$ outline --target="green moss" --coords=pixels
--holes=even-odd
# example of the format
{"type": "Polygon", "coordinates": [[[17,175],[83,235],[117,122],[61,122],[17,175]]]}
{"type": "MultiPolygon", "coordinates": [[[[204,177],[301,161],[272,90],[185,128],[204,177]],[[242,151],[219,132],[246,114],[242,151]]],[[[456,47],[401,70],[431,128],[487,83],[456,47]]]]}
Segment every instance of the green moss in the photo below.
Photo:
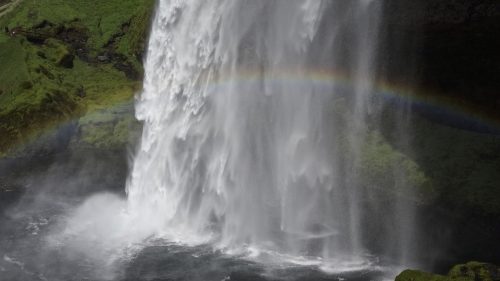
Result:
{"type": "MultiPolygon", "coordinates": [[[[117,50],[121,53],[125,54],[130,57],[134,57],[139,58],[144,50],[145,48],[146,30],[148,30],[150,23],[154,5],[155,0],[144,0],[145,2],[149,2],[149,5],[144,5],[140,6],[135,16],[131,19],[130,23],[126,26],[126,31],[123,37],[119,38],[117,45],[117,50]]],[[[134,64],[136,68],[142,70],[142,66],[139,60],[131,60],[134,64]]]]}
{"type": "Polygon", "coordinates": [[[405,155],[399,152],[386,141],[379,132],[373,131],[367,135],[362,148],[360,165],[361,181],[364,186],[368,188],[376,188],[384,192],[391,193],[397,196],[405,196],[421,202],[426,202],[434,197],[434,189],[429,179],[419,166],[415,162],[405,155]]]}
{"type": "Polygon", "coordinates": [[[415,132],[412,146],[416,156],[415,160],[425,171],[436,185],[440,201],[461,210],[466,210],[485,215],[500,215],[500,198],[498,188],[500,184],[500,174],[497,169],[500,165],[500,140],[499,136],[478,133],[437,124],[421,118],[414,118],[415,132]]]}
{"type": "Polygon", "coordinates": [[[55,23],[69,21],[73,20],[77,17],[77,13],[74,9],[67,5],[68,1],[60,0],[36,1],[31,1],[24,1],[12,12],[5,16],[0,23],[11,28],[18,26],[33,26],[45,19],[49,19],[55,23]]]}
{"type": "Polygon", "coordinates": [[[395,280],[398,281],[451,281],[445,276],[437,275],[419,271],[415,270],[406,270],[401,273],[401,274],[397,276],[395,280]]]}
{"type": "Polygon", "coordinates": [[[482,281],[496,281],[500,279],[500,267],[495,266],[490,264],[472,261],[465,264],[457,265],[452,268],[448,274],[449,277],[457,281],[460,278],[466,278],[467,280],[482,281]]]}
{"type": "Polygon", "coordinates": [[[103,149],[115,149],[123,148],[135,135],[139,130],[140,126],[133,116],[133,108],[131,103],[125,104],[121,107],[110,108],[97,111],[80,119],[79,124],[79,138],[75,140],[77,145],[80,147],[87,147],[103,149]]]}
{"type": "Polygon", "coordinates": [[[121,31],[122,25],[128,22],[135,16],[141,16],[144,10],[151,9],[154,2],[151,0],[109,0],[105,1],[95,0],[74,0],[70,1],[62,0],[46,0],[42,1],[34,0],[24,0],[15,11],[5,16],[0,22],[0,26],[8,26],[12,28],[17,26],[30,27],[38,24],[44,20],[47,20],[55,24],[62,24],[74,21],[80,21],[90,30],[90,43],[93,48],[102,48],[113,36],[121,31]]]}
{"type": "Polygon", "coordinates": [[[496,281],[500,280],[500,267],[490,264],[478,262],[469,262],[467,263],[454,266],[446,276],[433,274],[415,270],[406,270],[396,277],[395,281],[496,281]]]}
{"type": "Polygon", "coordinates": [[[13,96],[22,91],[23,90],[17,87],[24,81],[30,81],[27,65],[25,64],[26,53],[19,40],[8,40],[0,44],[0,60],[1,64],[0,79],[0,89],[3,93],[0,97],[0,110],[3,103],[5,102],[13,96]]]}
{"type": "Polygon", "coordinates": [[[139,81],[131,81],[127,79],[123,73],[118,71],[111,66],[107,65],[97,66],[93,66],[80,61],[75,61],[74,69],[68,73],[67,80],[70,83],[82,86],[85,92],[85,98],[82,102],[86,105],[87,110],[91,111],[100,109],[115,105],[126,100],[130,100],[141,85],[139,81]]]}
{"type": "Polygon", "coordinates": [[[45,59],[50,61],[52,63],[57,64],[61,61],[64,56],[68,55],[70,52],[67,45],[60,41],[55,39],[49,38],[50,39],[46,40],[44,46],[38,50],[36,54],[37,54],[39,62],[44,60],[43,56],[45,56],[45,59]],[[40,54],[38,52],[40,52],[43,54],[41,58],[40,54]]]}
{"type": "MultiPolygon", "coordinates": [[[[58,0],[24,0],[8,14],[0,18],[0,26],[2,30],[0,34],[0,106],[0,155],[3,155],[21,143],[38,136],[46,129],[59,123],[101,110],[131,100],[134,94],[141,86],[141,82],[135,79],[129,73],[142,73],[141,59],[139,55],[142,51],[155,0],[118,0],[100,1],[76,0],[72,1],[58,0]],[[12,38],[3,33],[4,26],[11,28],[20,27],[28,32],[28,35],[22,34],[12,38]],[[102,62],[97,59],[98,54],[108,54],[109,60],[102,62]],[[34,34],[35,39],[27,38],[34,34]]],[[[116,133],[123,134],[118,129],[116,133]]]]}

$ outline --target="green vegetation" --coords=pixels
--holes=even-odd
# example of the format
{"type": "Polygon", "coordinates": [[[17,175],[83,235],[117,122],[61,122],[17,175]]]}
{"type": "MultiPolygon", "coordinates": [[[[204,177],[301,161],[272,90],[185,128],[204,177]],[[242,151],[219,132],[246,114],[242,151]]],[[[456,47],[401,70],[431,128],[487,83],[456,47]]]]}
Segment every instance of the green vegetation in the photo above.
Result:
{"type": "MultiPolygon", "coordinates": [[[[469,217],[473,216],[494,218],[500,216],[500,196],[498,196],[498,188],[500,184],[500,174],[497,169],[500,165],[500,139],[498,135],[477,132],[440,123],[429,119],[423,114],[416,112],[412,113],[410,122],[406,127],[408,134],[406,143],[401,140],[393,121],[398,119],[393,108],[388,108],[382,116],[381,136],[396,151],[415,163],[427,180],[423,190],[433,199],[432,203],[450,210],[457,217],[469,217]]],[[[383,152],[380,148],[378,155],[372,157],[368,155],[364,156],[380,162],[389,157],[387,152],[383,152]]],[[[419,173],[410,173],[415,176],[418,183],[419,173]]]]}
{"type": "Polygon", "coordinates": [[[59,0],[24,0],[10,12],[0,18],[0,26],[3,30],[0,34],[0,133],[0,156],[8,154],[20,143],[39,136],[44,130],[61,122],[74,119],[84,115],[130,101],[136,91],[141,87],[142,67],[141,61],[150,19],[155,0],[119,0],[99,1],[75,0],[71,1],[59,0]],[[15,35],[11,36],[3,31],[5,26],[15,35]]]}
{"type": "MultiPolygon", "coordinates": [[[[330,111],[327,112],[326,118],[333,120],[338,120],[335,126],[341,133],[337,134],[335,142],[339,144],[340,156],[345,161],[350,161],[355,158],[355,166],[353,170],[357,173],[357,180],[360,187],[367,191],[365,194],[375,194],[383,200],[392,201],[396,198],[402,198],[416,204],[427,204],[432,203],[437,196],[436,189],[432,180],[422,166],[411,157],[409,152],[402,149],[396,145],[380,131],[378,130],[379,124],[370,124],[366,134],[362,133],[354,134],[349,136],[347,132],[353,128],[348,128],[350,113],[344,99],[336,99],[332,104],[330,111]],[[360,141],[361,151],[353,151],[352,143],[358,143],[360,141]]],[[[392,124],[395,122],[387,122],[392,124]]],[[[370,196],[366,197],[370,200],[370,196]]]]}
{"type": "Polygon", "coordinates": [[[149,15],[154,4],[153,0],[127,0],[123,1],[117,0],[100,1],[96,0],[76,0],[72,1],[60,0],[47,0],[43,1],[31,0],[24,0],[15,11],[5,16],[0,22],[2,26],[7,26],[11,28],[18,26],[29,28],[35,27],[45,21],[61,26],[80,26],[88,31],[89,40],[86,45],[96,51],[110,43],[112,38],[123,36],[123,28],[128,27],[134,34],[126,37],[138,39],[129,42],[133,44],[126,49],[134,50],[142,40],[145,30],[149,23],[149,15]]]}
{"type": "Polygon", "coordinates": [[[362,149],[360,167],[362,183],[366,188],[376,188],[381,191],[387,193],[391,193],[397,196],[403,196],[420,203],[429,201],[434,196],[434,190],[430,180],[418,165],[418,164],[407,156],[399,152],[386,141],[379,132],[374,131],[367,136],[362,149]]]}
{"type": "Polygon", "coordinates": [[[126,146],[129,142],[139,138],[138,132],[140,132],[140,123],[130,114],[133,110],[133,103],[129,102],[116,106],[116,105],[110,108],[101,110],[97,110],[90,114],[88,114],[79,120],[79,137],[73,144],[80,148],[93,148],[109,150],[121,149],[126,146]]]}
{"type": "Polygon", "coordinates": [[[500,267],[485,263],[475,262],[470,262],[468,263],[454,266],[450,271],[447,276],[432,274],[415,270],[406,270],[396,277],[396,281],[496,281],[500,280],[500,267]]]}
{"type": "MultiPolygon", "coordinates": [[[[478,133],[440,125],[422,118],[414,118],[414,133],[412,146],[415,161],[420,165],[428,177],[432,179],[433,185],[437,187],[437,191],[439,195],[438,201],[452,206],[460,210],[471,210],[480,215],[496,216],[500,215],[500,196],[498,196],[498,189],[500,181],[500,174],[497,169],[500,165],[500,140],[499,136],[478,133]]],[[[410,153],[406,150],[405,154],[410,153]]]]}
{"type": "Polygon", "coordinates": [[[395,280],[398,281],[450,281],[450,279],[445,276],[428,273],[415,270],[406,270],[401,273],[401,274],[397,276],[395,280]]]}

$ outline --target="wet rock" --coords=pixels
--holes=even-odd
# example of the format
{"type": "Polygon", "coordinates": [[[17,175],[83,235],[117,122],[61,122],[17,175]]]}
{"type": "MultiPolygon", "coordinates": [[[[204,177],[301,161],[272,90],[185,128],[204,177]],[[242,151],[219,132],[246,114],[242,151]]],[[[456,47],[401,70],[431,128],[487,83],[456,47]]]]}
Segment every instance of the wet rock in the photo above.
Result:
{"type": "Polygon", "coordinates": [[[42,45],[44,44],[46,39],[45,37],[38,34],[28,34],[27,33],[26,38],[30,43],[37,45],[42,45]]]}
{"type": "Polygon", "coordinates": [[[78,49],[85,48],[89,37],[89,31],[84,27],[80,25],[76,22],[70,24],[73,26],[68,27],[62,26],[58,27],[55,37],[60,40],[68,44],[74,49],[78,49]]]}
{"type": "Polygon", "coordinates": [[[137,70],[130,62],[126,61],[117,61],[113,66],[118,70],[124,73],[127,78],[131,80],[139,80],[142,78],[140,73],[137,70]]]}

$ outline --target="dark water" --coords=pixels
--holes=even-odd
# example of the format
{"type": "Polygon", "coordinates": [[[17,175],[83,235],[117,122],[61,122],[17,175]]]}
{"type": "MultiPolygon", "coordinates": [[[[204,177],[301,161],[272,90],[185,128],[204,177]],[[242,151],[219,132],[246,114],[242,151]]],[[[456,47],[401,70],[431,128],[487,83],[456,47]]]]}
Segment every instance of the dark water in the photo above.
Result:
{"type": "Polygon", "coordinates": [[[286,264],[266,264],[254,262],[241,257],[227,255],[220,251],[215,250],[209,245],[190,247],[164,241],[151,241],[141,250],[129,257],[118,259],[109,265],[98,264],[82,255],[75,254],[62,247],[55,247],[47,245],[47,237],[57,221],[64,218],[64,214],[54,208],[48,208],[16,213],[16,215],[6,214],[1,218],[0,246],[2,250],[0,262],[0,280],[155,280],[212,280],[216,281],[229,280],[350,280],[384,280],[384,272],[377,269],[330,274],[324,272],[313,266],[301,266],[286,264]]]}
{"type": "Polygon", "coordinates": [[[227,256],[219,252],[213,252],[210,247],[205,247],[187,248],[173,245],[171,246],[154,246],[146,248],[129,264],[125,272],[125,280],[242,280],[343,280],[371,280],[382,277],[382,273],[375,271],[364,271],[348,273],[328,274],[321,271],[313,267],[279,265],[265,265],[227,256]]]}
{"type": "MultiPolygon", "coordinates": [[[[1,167],[0,182],[0,280],[13,281],[47,280],[51,281],[82,280],[212,280],[347,280],[374,280],[393,279],[395,272],[382,267],[346,272],[327,273],[314,266],[302,266],[268,261],[264,262],[256,262],[240,256],[230,256],[207,245],[188,247],[162,240],[147,239],[141,245],[137,245],[129,252],[123,250],[122,255],[108,260],[106,251],[100,251],[96,247],[96,255],[104,255],[93,260],[87,255],[71,250],[70,245],[52,243],[51,239],[64,223],[71,219],[72,212],[93,195],[104,192],[116,194],[117,198],[125,199],[123,188],[126,177],[127,167],[116,163],[126,163],[125,154],[103,156],[102,152],[95,156],[87,152],[83,154],[63,155],[48,159],[31,159],[27,162],[10,162],[1,167]]],[[[95,217],[102,215],[95,210],[95,217]]]]}
{"type": "Polygon", "coordinates": [[[85,255],[70,250],[67,245],[50,244],[50,238],[63,222],[69,218],[72,211],[93,194],[104,191],[122,194],[119,185],[119,177],[112,177],[113,169],[103,170],[92,161],[83,164],[77,159],[73,159],[64,165],[42,163],[30,170],[19,174],[13,173],[15,178],[8,183],[3,182],[0,196],[0,280],[13,281],[48,280],[52,281],[81,280],[212,280],[216,281],[229,280],[382,280],[385,273],[378,269],[329,274],[314,266],[303,266],[273,263],[260,263],[236,256],[230,256],[207,245],[188,247],[162,240],[150,240],[141,245],[136,245],[131,253],[123,252],[124,256],[116,258],[108,264],[105,260],[94,260],[85,255]],[[94,173],[94,179],[80,177],[89,173],[94,173]],[[75,174],[76,167],[80,171],[80,175],[75,174]],[[111,185],[109,179],[117,180],[111,185]]]}

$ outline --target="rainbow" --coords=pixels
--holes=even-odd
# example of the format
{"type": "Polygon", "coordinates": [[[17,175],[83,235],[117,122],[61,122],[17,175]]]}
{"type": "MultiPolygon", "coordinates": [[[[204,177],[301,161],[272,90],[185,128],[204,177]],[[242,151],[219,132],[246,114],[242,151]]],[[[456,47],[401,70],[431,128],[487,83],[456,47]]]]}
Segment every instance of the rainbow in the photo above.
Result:
{"type": "MultiPolygon", "coordinates": [[[[372,81],[375,97],[379,97],[392,102],[403,102],[411,104],[413,108],[434,114],[443,119],[452,120],[456,124],[465,124],[481,132],[500,134],[500,119],[496,116],[492,116],[468,105],[461,104],[454,100],[441,97],[431,91],[417,92],[410,86],[394,83],[387,80],[372,81]]],[[[331,90],[338,87],[351,89],[363,81],[354,81],[347,72],[323,69],[293,70],[284,70],[276,71],[263,77],[261,70],[245,69],[241,69],[230,74],[213,76],[207,74],[199,80],[210,81],[203,84],[203,90],[216,92],[222,89],[236,85],[254,85],[263,81],[275,83],[282,85],[311,85],[318,89],[331,90]]],[[[44,129],[43,134],[50,134],[69,124],[76,122],[80,118],[75,118],[54,124],[44,129]]],[[[35,142],[37,138],[29,138],[16,146],[10,151],[18,151],[35,142]]],[[[108,108],[110,110],[117,108],[130,101],[122,101],[108,108]]]]}
{"type": "MultiPolygon", "coordinates": [[[[437,121],[450,121],[438,119],[454,119],[455,125],[460,124],[465,125],[468,129],[477,130],[480,132],[500,134],[500,116],[482,111],[481,109],[459,101],[455,99],[447,98],[434,91],[429,90],[421,91],[417,91],[414,87],[396,83],[388,80],[364,81],[362,79],[354,81],[348,73],[342,71],[325,69],[310,69],[306,71],[302,70],[282,70],[267,74],[264,78],[267,82],[277,83],[281,85],[291,84],[292,85],[311,85],[318,89],[330,90],[334,88],[347,89],[353,89],[357,83],[369,82],[373,85],[375,98],[380,98],[397,103],[403,102],[412,105],[412,108],[437,116],[437,121]]],[[[235,74],[223,75],[219,75],[220,78],[212,78],[212,82],[207,89],[215,91],[219,89],[234,86],[236,81],[238,85],[255,84],[263,81],[261,70],[244,69],[240,69],[235,74]]]]}

